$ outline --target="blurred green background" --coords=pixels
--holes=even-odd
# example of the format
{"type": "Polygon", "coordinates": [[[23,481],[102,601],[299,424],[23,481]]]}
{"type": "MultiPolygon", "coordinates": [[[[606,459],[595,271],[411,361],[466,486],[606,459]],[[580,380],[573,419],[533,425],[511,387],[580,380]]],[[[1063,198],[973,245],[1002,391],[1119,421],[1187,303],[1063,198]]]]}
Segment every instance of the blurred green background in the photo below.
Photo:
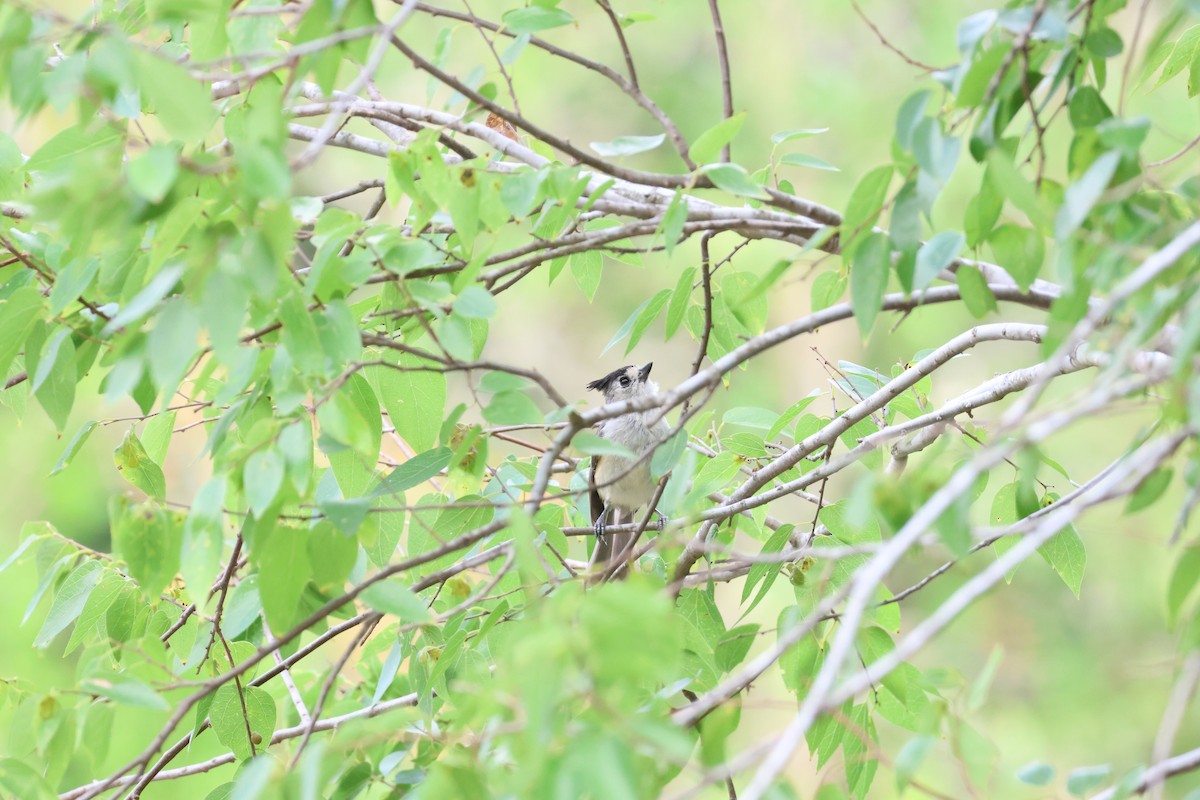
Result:
{"type": "MultiPolygon", "coordinates": [[[[1078,523],[1089,559],[1079,601],[1041,561],[1026,563],[1012,582],[969,611],[913,662],[941,682],[943,693],[992,753],[994,772],[977,797],[1067,797],[1062,776],[1077,766],[1112,763],[1116,776],[1146,760],[1179,663],[1175,636],[1166,629],[1162,595],[1174,553],[1167,543],[1178,504],[1178,486],[1165,501],[1128,518],[1106,507],[1078,523]],[[981,709],[966,710],[965,691],[995,653],[1000,658],[991,694],[981,709]],[[1060,775],[1051,786],[1038,790],[1015,781],[1015,770],[1033,759],[1052,763],[1060,775]]],[[[734,106],[748,115],[732,156],[753,171],[767,162],[772,132],[793,128],[829,128],[828,133],[784,145],[837,165],[841,172],[781,168],[801,196],[840,209],[860,175],[888,159],[895,111],[907,95],[934,82],[885,47],[847,1],[727,0],[721,4],[733,67],[734,106]]],[[[621,323],[656,290],[673,287],[680,269],[699,263],[695,241],[637,267],[607,259],[603,282],[592,304],[563,276],[552,287],[535,275],[503,296],[484,357],[541,370],[568,398],[590,403],[584,384],[626,362],[654,361],[659,385],[670,386],[687,376],[695,345],[683,333],[664,344],[659,321],[629,356],[603,349],[621,323]]],[[[125,489],[110,454],[130,422],[114,423],[96,432],[68,470],[47,478],[70,437],[60,438],[22,385],[5,393],[0,411],[0,448],[7,454],[5,479],[0,484],[0,557],[15,549],[23,522],[44,519],[88,547],[108,548],[106,498],[125,489]]],[[[818,359],[854,361],[884,372],[972,326],[965,310],[942,307],[919,311],[903,321],[884,315],[865,344],[851,321],[785,343],[734,374],[711,406],[717,411],[747,405],[782,410],[817,387],[826,393],[811,410],[831,414],[829,377],[818,359]]],[[[692,138],[720,119],[719,76],[706,4],[692,0],[614,0],[618,11],[655,16],[626,30],[644,89],[692,138]]],[[[603,79],[527,48],[512,73],[524,115],[578,144],[657,132],[653,121],[603,79]]],[[[21,625],[37,580],[31,568],[7,569],[0,598],[0,678],[19,677],[40,691],[69,691],[74,665],[58,655],[64,638],[45,653],[31,648],[45,605],[21,625]]],[[[863,0],[861,9],[890,42],[917,61],[939,67],[955,63],[955,26],[987,2],[863,0]]],[[[1087,421],[1050,441],[1044,449],[1080,483],[1118,454],[1153,413],[1133,402],[1124,414],[1087,421]]],[[[1195,135],[1199,107],[1178,80],[1155,92],[1129,91],[1125,114],[1148,114],[1156,123],[1144,151],[1149,160],[1170,154],[1195,135]]],[[[1002,370],[1035,363],[1034,345],[989,344],[951,363],[933,379],[933,401],[945,401],[1002,370]]],[[[403,28],[403,37],[427,55],[440,28],[454,30],[448,66],[462,75],[480,64],[508,98],[478,32],[469,25],[418,17],[403,28]]],[[[563,0],[580,25],[548,32],[547,39],[620,69],[621,59],[607,22],[590,1],[563,0]]],[[[735,745],[748,746],[785,724],[796,704],[777,679],[763,679],[747,698],[735,745]]],[[[358,153],[329,152],[299,177],[297,192],[316,196],[380,174],[380,161],[358,153]]],[[[808,313],[812,277],[839,264],[831,257],[809,254],[792,268],[771,297],[769,328],[808,313]]],[[[165,467],[171,500],[186,502],[207,475],[200,429],[175,437],[165,467]]],[[[387,98],[425,105],[429,83],[398,56],[388,55],[379,74],[378,87],[387,98]]],[[[920,619],[992,555],[980,553],[902,604],[906,623],[920,619]]],[[[961,210],[980,174],[964,156],[952,185],[935,210],[935,229],[961,227],[961,210]]],[[[19,123],[0,105],[0,120],[28,154],[74,118],[49,113],[19,123]]],[[[918,777],[952,797],[966,791],[951,743],[942,742],[918,777]]],[[[132,405],[105,406],[95,393],[97,375],[81,386],[69,432],[87,420],[135,415],[132,405]]],[[[738,253],[728,269],[760,274],[794,249],[756,242],[738,253]]],[[[936,552],[904,562],[889,586],[901,590],[941,563],[936,552]]],[[[795,600],[781,581],[751,618],[771,629],[779,609],[795,600]]],[[[667,147],[626,160],[645,169],[676,170],[681,166],[667,147]]],[[[818,784],[814,764],[799,756],[789,772],[805,792],[818,784]]],[[[770,512],[801,527],[811,524],[811,507],[782,504],[770,512]]],[[[1176,752],[1200,745],[1200,725],[1190,713],[1176,741],[1176,752]]],[[[885,764],[910,735],[881,723],[885,764]]],[[[495,20],[516,2],[475,1],[474,11],[495,20]]],[[[871,797],[898,797],[890,770],[881,770],[871,797]]],[[[1051,135],[1051,176],[1065,162],[1066,140],[1051,135]]],[[[732,625],[741,586],[718,588],[732,625]]],[[[1165,797],[1183,797],[1200,779],[1186,776],[1171,782],[1165,797]]],[[[144,741],[145,731],[117,729],[114,747],[144,741]]],[[[75,19],[85,14],[85,2],[45,4],[75,19]]],[[[740,241],[726,233],[712,243],[718,259],[740,241]]],[[[1087,374],[1066,380],[1059,393],[1087,391],[1087,374]]],[[[1127,41],[1134,24],[1132,8],[1114,18],[1127,41]]],[[[1044,471],[1041,478],[1062,494],[1071,488],[1061,476],[1044,471]]],[[[1162,180],[1197,169],[1195,158],[1184,158],[1162,180]]],[[[26,733],[8,720],[0,732],[17,744],[26,733]]],[[[1036,320],[1029,311],[1001,308],[1003,319],[1036,320]]],[[[1004,466],[991,478],[990,491],[1014,478],[1004,466]]],[[[1148,31],[1169,4],[1152,3],[1148,31]]],[[[203,796],[203,790],[179,785],[180,797],[203,796]]],[[[849,488],[839,483],[828,490],[834,499],[849,488]]],[[[1115,108],[1118,80],[1105,93],[1115,108]]],[[[385,19],[395,6],[376,3],[385,19]]]]}

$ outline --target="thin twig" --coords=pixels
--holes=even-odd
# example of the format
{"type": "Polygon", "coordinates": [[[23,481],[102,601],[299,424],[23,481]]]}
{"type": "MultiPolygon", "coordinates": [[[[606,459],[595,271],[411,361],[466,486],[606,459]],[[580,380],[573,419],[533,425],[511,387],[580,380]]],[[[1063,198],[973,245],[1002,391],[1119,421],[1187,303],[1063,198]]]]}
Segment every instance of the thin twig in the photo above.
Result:
{"type": "MultiPolygon", "coordinates": [[[[721,80],[723,119],[730,119],[734,113],[732,90],[731,71],[729,62],[727,42],[719,8],[718,0],[709,0],[708,4],[713,25],[714,34],[716,41],[721,80]]],[[[722,149],[721,160],[727,163],[731,160],[731,143],[726,143],[722,149]]]]}

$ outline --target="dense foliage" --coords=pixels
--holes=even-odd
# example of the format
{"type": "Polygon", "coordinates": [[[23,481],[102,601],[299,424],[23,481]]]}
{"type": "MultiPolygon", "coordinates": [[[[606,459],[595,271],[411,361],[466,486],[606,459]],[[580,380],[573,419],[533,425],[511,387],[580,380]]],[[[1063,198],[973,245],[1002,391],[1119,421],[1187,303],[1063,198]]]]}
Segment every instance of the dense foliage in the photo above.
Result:
{"type": "Polygon", "coordinates": [[[36,570],[36,646],[73,665],[74,681],[49,688],[33,674],[11,675],[2,700],[12,729],[0,768],[0,794],[24,798],[189,797],[743,797],[989,796],[994,749],[966,719],[985,702],[996,663],[965,683],[912,661],[928,644],[956,636],[951,622],[1029,559],[1080,595],[1088,546],[1086,520],[1162,507],[1177,521],[1152,537],[1176,562],[1163,594],[1179,643],[1178,682],[1152,748],[1118,768],[1027,765],[1017,781],[1121,798],[1200,767],[1200,752],[1172,746],[1200,673],[1199,554],[1187,517],[1200,493],[1195,436],[1200,419],[1200,233],[1195,121],[1126,110],[1158,91],[1191,103],[1200,91],[1200,26],[1195,2],[1154,10],[1122,0],[1016,1],[966,17],[957,27],[957,63],[927,68],[866,19],[854,48],[888,47],[916,75],[908,98],[860,97],[887,121],[870,134],[891,144],[886,163],[833,165],[802,151],[824,131],[790,127],[765,140],[751,138],[722,14],[754,14],[750,4],[689,3],[690,15],[657,20],[679,2],[540,0],[509,4],[349,0],[128,0],[68,13],[18,1],[0,5],[0,76],[15,132],[0,134],[0,372],[5,426],[46,415],[61,437],[58,473],[117,429],[113,466],[128,485],[107,503],[110,538],[85,542],[78,532],[28,520],[7,570],[36,570]],[[541,292],[569,318],[604,297],[603,275],[669,275],[581,355],[593,378],[620,364],[601,344],[652,355],[663,341],[687,339],[695,360],[651,402],[592,407],[519,348],[490,346],[502,326],[542,343],[562,334],[535,310],[541,292]],[[588,457],[621,451],[589,430],[596,422],[632,411],[666,414],[675,431],[650,457],[665,527],[637,523],[638,559],[624,579],[589,564],[588,457]],[[829,384],[777,407],[716,407],[714,394],[742,380],[771,382],[765,358],[835,324],[865,338],[916,318],[933,320],[939,343],[895,365],[824,361],[829,384]],[[656,25],[658,37],[699,36],[719,69],[704,101],[725,111],[688,135],[650,94],[642,57],[625,36],[656,25]],[[584,75],[639,112],[640,129],[589,144],[567,121],[520,111],[531,93],[568,95],[584,75]],[[952,359],[1004,346],[1021,362],[966,388],[940,379],[952,359]],[[837,211],[805,197],[788,177],[840,167],[846,179],[837,211]],[[1057,448],[1074,427],[1112,416],[1107,444],[1063,466],[1057,448]],[[786,716],[742,721],[767,680],[787,688],[786,716]],[[781,303],[783,286],[809,280],[809,308],[781,303]],[[338,189],[307,196],[311,174],[338,189]],[[195,441],[186,470],[166,464],[195,441]],[[24,133],[52,118],[53,136],[24,133]]]}

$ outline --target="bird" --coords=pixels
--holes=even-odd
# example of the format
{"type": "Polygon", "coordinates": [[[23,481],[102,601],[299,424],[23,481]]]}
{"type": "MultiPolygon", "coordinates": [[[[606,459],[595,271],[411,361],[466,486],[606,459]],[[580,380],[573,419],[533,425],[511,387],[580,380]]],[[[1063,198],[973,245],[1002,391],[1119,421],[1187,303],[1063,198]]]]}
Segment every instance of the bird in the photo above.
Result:
{"type": "MultiPolygon", "coordinates": [[[[601,566],[624,554],[632,545],[633,533],[624,533],[607,536],[605,532],[610,514],[614,525],[636,521],[636,512],[651,501],[657,484],[651,477],[649,452],[664,442],[670,435],[670,427],[657,407],[649,410],[632,412],[604,420],[597,424],[595,432],[602,438],[623,446],[634,455],[635,459],[620,455],[596,455],[592,457],[589,483],[591,517],[597,538],[592,564],[601,566]]],[[[640,367],[632,365],[623,366],[588,384],[586,389],[603,393],[605,404],[656,396],[659,386],[649,379],[653,361],[640,367]]],[[[661,530],[663,517],[656,509],[661,530]]]]}

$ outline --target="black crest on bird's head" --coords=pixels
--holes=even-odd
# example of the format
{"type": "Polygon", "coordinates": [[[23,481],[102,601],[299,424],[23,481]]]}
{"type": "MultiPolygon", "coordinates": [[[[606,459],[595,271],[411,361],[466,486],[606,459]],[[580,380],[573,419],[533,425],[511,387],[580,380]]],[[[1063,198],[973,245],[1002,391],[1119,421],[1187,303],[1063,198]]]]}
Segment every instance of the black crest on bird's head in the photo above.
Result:
{"type": "Polygon", "coordinates": [[[632,369],[632,365],[627,365],[616,369],[604,376],[588,384],[586,389],[606,393],[611,385],[625,375],[627,375],[629,370],[632,369]]]}
{"type": "Polygon", "coordinates": [[[647,379],[654,363],[650,362],[640,368],[633,365],[627,365],[614,370],[603,377],[588,384],[587,389],[601,392],[607,396],[619,387],[626,387],[635,382],[644,383],[647,379]]]}

